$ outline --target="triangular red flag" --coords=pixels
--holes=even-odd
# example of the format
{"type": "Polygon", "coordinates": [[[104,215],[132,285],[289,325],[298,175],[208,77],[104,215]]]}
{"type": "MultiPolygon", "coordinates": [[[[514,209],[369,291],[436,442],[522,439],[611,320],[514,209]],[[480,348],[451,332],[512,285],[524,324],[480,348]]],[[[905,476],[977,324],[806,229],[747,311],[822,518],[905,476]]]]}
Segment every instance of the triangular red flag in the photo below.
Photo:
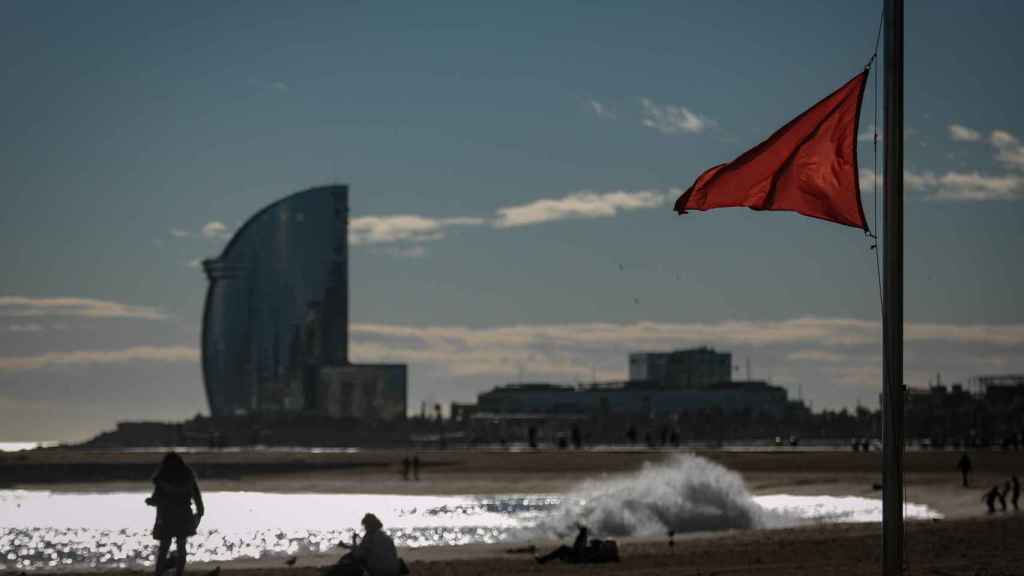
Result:
{"type": "Polygon", "coordinates": [[[718,165],[702,173],[694,183],[675,203],[675,211],[683,215],[688,210],[705,210],[722,207],[745,206],[755,210],[775,210],[794,211],[801,214],[868,230],[860,198],[857,156],[857,131],[861,106],[868,70],[866,70],[774,133],[766,140],[729,163],[718,165]]]}

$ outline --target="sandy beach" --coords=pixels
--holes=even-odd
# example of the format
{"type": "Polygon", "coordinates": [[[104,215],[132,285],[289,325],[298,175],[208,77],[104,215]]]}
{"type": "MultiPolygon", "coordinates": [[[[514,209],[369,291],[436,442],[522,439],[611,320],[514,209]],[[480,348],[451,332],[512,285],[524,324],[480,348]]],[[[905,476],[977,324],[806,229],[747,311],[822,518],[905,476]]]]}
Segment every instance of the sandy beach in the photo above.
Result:
{"type": "MultiPolygon", "coordinates": [[[[204,489],[292,493],[407,494],[442,495],[478,494],[552,494],[568,492],[580,482],[628,474],[673,457],[678,451],[622,450],[582,451],[420,451],[421,480],[402,480],[400,462],[410,451],[384,450],[349,453],[204,452],[186,454],[186,459],[198,472],[204,489]]],[[[622,563],[596,566],[536,565],[530,554],[509,554],[516,545],[504,544],[402,549],[415,574],[726,574],[874,574],[879,572],[880,526],[876,524],[832,524],[779,529],[696,533],[677,538],[673,548],[663,539],[621,539],[622,563]]],[[[910,574],[1024,574],[1024,516],[1012,513],[986,514],[980,498],[985,489],[1024,469],[1024,456],[1019,452],[971,452],[975,470],[970,488],[962,488],[955,466],[958,452],[917,451],[906,454],[906,500],[928,506],[945,516],[943,520],[908,523],[907,555],[910,574]]],[[[751,494],[833,495],[880,498],[880,454],[835,450],[771,449],[738,451],[717,450],[696,453],[741,474],[751,494]]],[[[144,491],[161,452],[111,452],[54,449],[0,455],[0,481],[7,488],[84,492],[144,491]]],[[[316,567],[333,562],[335,554],[300,557],[295,567],[287,568],[278,559],[261,561],[241,560],[217,564],[239,576],[313,576],[316,567]]],[[[557,544],[552,541],[530,542],[541,552],[557,544]]],[[[192,565],[192,574],[213,566],[192,565]]]]}

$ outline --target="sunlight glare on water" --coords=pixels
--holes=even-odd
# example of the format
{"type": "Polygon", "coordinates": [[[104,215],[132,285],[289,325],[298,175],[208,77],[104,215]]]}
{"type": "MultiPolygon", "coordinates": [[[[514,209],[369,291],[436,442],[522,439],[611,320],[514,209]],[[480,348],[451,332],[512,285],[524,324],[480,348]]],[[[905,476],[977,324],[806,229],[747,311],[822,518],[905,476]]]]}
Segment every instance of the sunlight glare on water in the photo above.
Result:
{"type": "MultiPolygon", "coordinates": [[[[454,545],[522,540],[541,535],[535,529],[565,503],[566,496],[420,496],[398,495],[281,494],[250,492],[208,492],[204,497],[207,513],[196,536],[189,539],[189,561],[217,561],[297,554],[339,552],[337,542],[350,539],[366,511],[376,513],[399,546],[454,545]]],[[[147,493],[59,493],[43,491],[6,490],[0,492],[0,568],[32,570],[71,566],[137,568],[151,566],[154,543],[150,535],[155,510],[142,503],[147,493]]],[[[756,505],[796,520],[848,521],[879,521],[881,501],[863,498],[772,495],[752,498],[756,505]]],[[[937,517],[929,508],[910,505],[907,517],[937,517]]]]}

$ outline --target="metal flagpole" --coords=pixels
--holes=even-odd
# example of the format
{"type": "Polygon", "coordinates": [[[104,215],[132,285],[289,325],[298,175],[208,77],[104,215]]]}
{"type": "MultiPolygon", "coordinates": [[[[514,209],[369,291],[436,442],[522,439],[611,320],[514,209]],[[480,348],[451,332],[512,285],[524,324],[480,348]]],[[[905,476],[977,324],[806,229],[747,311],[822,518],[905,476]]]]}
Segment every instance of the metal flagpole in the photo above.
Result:
{"type": "Polygon", "coordinates": [[[903,45],[903,0],[885,0],[884,49],[884,224],[883,347],[883,575],[896,576],[902,573],[903,559],[903,415],[904,393],[902,367],[903,333],[903,45]]]}

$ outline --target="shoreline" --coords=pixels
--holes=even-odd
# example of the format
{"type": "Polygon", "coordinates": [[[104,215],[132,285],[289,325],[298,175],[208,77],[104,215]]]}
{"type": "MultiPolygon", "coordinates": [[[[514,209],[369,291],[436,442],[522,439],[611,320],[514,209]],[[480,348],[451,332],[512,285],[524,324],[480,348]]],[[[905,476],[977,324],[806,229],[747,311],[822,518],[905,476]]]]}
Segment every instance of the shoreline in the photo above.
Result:
{"type": "MultiPolygon", "coordinates": [[[[706,450],[671,450],[575,451],[543,450],[529,451],[475,450],[418,451],[394,450],[368,450],[357,452],[306,453],[245,451],[190,453],[184,457],[197,472],[203,490],[284,493],[443,495],[566,494],[584,482],[618,477],[640,471],[648,464],[659,464],[680,454],[691,454],[711,460],[741,475],[752,495],[778,494],[880,497],[881,461],[879,453],[774,449],[755,451],[706,450]],[[417,453],[422,463],[420,481],[403,480],[400,474],[402,457],[417,453]]],[[[153,452],[88,451],[51,448],[26,452],[0,454],[0,489],[95,493],[149,491],[149,478],[163,454],[153,452]]],[[[1003,482],[1012,474],[1024,474],[1024,452],[979,451],[971,454],[975,470],[970,488],[963,489],[954,466],[959,452],[908,452],[904,467],[907,501],[926,505],[950,519],[982,514],[981,494],[994,484],[1003,482]]]]}

